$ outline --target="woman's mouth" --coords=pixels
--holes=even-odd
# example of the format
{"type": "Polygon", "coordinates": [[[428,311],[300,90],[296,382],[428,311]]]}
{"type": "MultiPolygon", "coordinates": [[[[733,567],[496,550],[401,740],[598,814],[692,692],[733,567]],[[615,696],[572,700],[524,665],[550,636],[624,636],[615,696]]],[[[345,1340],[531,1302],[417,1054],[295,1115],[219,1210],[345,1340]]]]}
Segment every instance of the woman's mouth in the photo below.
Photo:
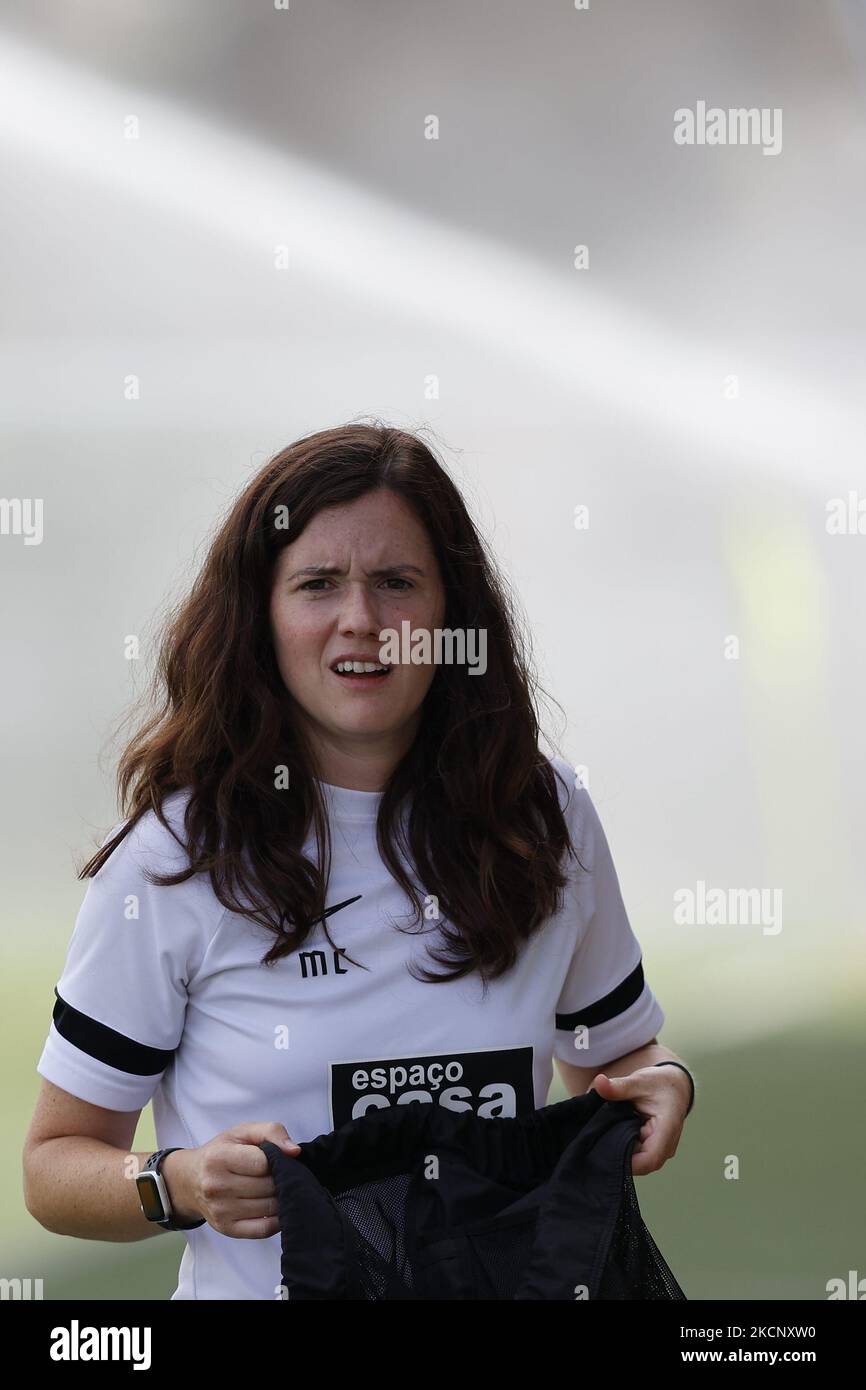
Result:
{"type": "Polygon", "coordinates": [[[391,668],[382,666],[377,663],[355,662],[340,662],[331,668],[333,674],[345,685],[351,687],[374,687],[384,684],[391,672],[391,668]]]}

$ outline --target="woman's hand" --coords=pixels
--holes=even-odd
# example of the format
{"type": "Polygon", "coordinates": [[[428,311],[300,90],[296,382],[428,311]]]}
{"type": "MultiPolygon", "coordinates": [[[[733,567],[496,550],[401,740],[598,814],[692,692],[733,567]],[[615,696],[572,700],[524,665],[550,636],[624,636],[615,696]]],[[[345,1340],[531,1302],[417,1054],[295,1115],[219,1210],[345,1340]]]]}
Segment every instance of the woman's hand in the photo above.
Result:
{"type": "Polygon", "coordinates": [[[684,1072],[677,1067],[662,1067],[646,1066],[638,1069],[624,1077],[609,1077],[603,1072],[598,1073],[590,1086],[606,1101],[629,1100],[645,1118],[632,1154],[632,1175],[645,1175],[660,1169],[669,1158],[673,1157],[677,1149],[691,1095],[690,1083],[684,1072]]]}
{"type": "Polygon", "coordinates": [[[165,1158],[161,1166],[173,1212],[179,1221],[186,1222],[203,1218],[219,1233],[238,1238],[262,1239],[277,1234],[280,1229],[275,1185],[266,1155],[258,1145],[265,1139],[295,1157],[301,1148],[292,1140],[284,1126],[277,1122],[251,1122],[238,1125],[196,1148],[176,1150],[165,1158]]]}

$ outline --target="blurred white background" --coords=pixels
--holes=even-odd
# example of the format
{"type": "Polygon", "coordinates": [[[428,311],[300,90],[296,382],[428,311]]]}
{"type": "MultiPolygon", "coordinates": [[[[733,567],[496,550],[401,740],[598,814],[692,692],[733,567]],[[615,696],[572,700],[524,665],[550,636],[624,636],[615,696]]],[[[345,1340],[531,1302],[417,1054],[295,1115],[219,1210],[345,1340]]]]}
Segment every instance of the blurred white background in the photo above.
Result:
{"type": "MultiPolygon", "coordinates": [[[[558,3],[293,0],[288,11],[230,0],[85,0],[64,7],[42,1],[4,6],[0,23],[0,181],[3,191],[2,496],[45,500],[42,544],[0,535],[3,607],[3,897],[7,966],[63,950],[84,891],[74,871],[115,818],[111,732],[145,675],[124,658],[125,635],[140,634],[147,664],[159,609],[190,580],[210,528],[253,469],[300,434],[369,415],[430,433],[515,586],[530,626],[543,685],[562,706],[568,727],[548,722],[567,758],[586,766],[651,982],[669,1018],[662,1039],[684,1055],[856,1008],[863,996],[864,534],[828,534],[829,499],[866,496],[862,253],[866,194],[866,11],[852,0],[736,0],[732,3],[558,3]],[[673,894],[697,884],[784,891],[783,927],[673,925],[673,894]],[[697,105],[782,109],[783,147],[676,145],[674,111],[697,105]],[[575,269],[575,246],[588,246],[589,268],[575,269]],[[578,505],[589,507],[589,529],[573,525],[578,505]]],[[[50,995],[35,1033],[48,1030],[50,995]]]]}

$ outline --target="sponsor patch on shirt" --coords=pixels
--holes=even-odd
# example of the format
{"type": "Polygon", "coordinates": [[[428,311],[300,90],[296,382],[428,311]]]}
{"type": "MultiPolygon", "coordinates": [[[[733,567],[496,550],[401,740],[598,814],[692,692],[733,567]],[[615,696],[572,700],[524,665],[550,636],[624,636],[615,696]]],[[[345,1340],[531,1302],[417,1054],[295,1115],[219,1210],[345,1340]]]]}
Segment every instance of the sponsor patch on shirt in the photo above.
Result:
{"type": "Polygon", "coordinates": [[[412,1103],[438,1104],[455,1111],[470,1111],[482,1118],[512,1117],[534,1110],[533,1061],[533,1046],[467,1051],[330,1063],[330,1109],[333,1129],[376,1108],[412,1103]]]}

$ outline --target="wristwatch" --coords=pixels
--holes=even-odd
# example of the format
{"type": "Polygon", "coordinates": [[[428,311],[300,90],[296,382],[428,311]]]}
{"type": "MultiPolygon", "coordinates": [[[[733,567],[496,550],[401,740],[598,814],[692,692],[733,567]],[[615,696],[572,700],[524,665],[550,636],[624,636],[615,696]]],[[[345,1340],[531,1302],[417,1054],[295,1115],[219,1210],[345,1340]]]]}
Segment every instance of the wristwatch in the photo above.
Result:
{"type": "Polygon", "coordinates": [[[181,1146],[162,1149],[151,1154],[140,1173],[135,1176],[141,1209],[145,1217],[166,1229],[175,1231],[193,1229],[205,1224],[205,1217],[186,1224],[178,1223],[172,1216],[172,1209],[165,1181],[160,1171],[160,1166],[164,1158],[181,1146]]]}

